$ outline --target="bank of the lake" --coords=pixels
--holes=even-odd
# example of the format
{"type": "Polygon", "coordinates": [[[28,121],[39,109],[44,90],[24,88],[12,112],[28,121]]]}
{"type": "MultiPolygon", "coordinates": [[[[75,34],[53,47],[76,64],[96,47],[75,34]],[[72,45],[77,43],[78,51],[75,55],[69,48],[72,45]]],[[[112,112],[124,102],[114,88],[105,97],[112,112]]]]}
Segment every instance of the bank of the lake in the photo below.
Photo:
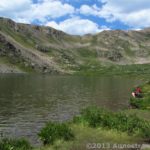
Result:
{"type": "Polygon", "coordinates": [[[146,111],[139,111],[139,114],[135,115],[136,110],[129,110],[117,112],[112,112],[95,106],[93,107],[89,107],[81,111],[81,113],[73,118],[73,120],[64,123],[50,122],[45,125],[39,133],[38,135],[44,145],[41,147],[34,148],[28,144],[28,142],[22,140],[17,142],[13,141],[14,142],[7,141],[3,143],[0,143],[0,149],[3,145],[3,150],[9,150],[10,147],[15,150],[84,150],[96,148],[115,149],[134,149],[132,148],[139,149],[143,143],[148,144],[150,143],[150,118],[141,117],[141,114],[146,113],[150,113],[146,111]]]}
{"type": "MultiPolygon", "coordinates": [[[[73,120],[65,123],[67,126],[63,128],[59,126],[60,123],[53,128],[53,125],[47,126],[48,130],[43,126],[43,130],[49,131],[38,137],[42,139],[43,145],[45,143],[43,139],[48,138],[54,135],[54,139],[53,143],[47,143],[41,147],[34,148],[29,146],[28,142],[22,141],[17,142],[16,141],[7,141],[3,143],[1,141],[0,145],[5,146],[4,145],[8,146],[2,150],[10,150],[10,148],[14,150],[31,150],[29,149],[38,150],[84,150],[95,147],[99,148],[101,146],[107,148],[110,146],[113,147],[113,146],[117,148],[118,145],[114,145],[119,143],[121,147],[122,146],[135,146],[139,146],[144,143],[149,144],[150,140],[150,111],[148,110],[133,109],[119,110],[116,112],[108,111],[108,109],[105,110],[99,107],[88,107],[82,111],[79,115],[75,116],[73,120]],[[58,128],[61,134],[58,132],[51,132],[58,128]],[[73,138],[69,139],[68,136],[72,135],[73,133],[73,138]],[[67,140],[63,137],[63,135],[67,135],[67,140]],[[55,136],[56,133],[56,138],[55,136]]],[[[148,86],[149,82],[146,84],[142,85],[142,90],[145,97],[148,96],[149,89],[148,86]]]]}
{"type": "Polygon", "coordinates": [[[145,143],[149,143],[150,129],[150,122],[144,118],[139,117],[139,115],[135,116],[135,111],[127,111],[115,113],[95,107],[91,107],[86,109],[81,112],[81,115],[77,116],[73,119],[73,122],[69,123],[69,125],[75,135],[75,139],[70,141],[58,140],[55,141],[54,144],[40,148],[34,149],[37,150],[74,150],[79,149],[77,150],[96,149],[103,149],[101,148],[108,149],[140,149],[143,144],[145,143]]]}
{"type": "MultiPolygon", "coordinates": [[[[136,149],[136,145],[134,144],[143,144],[142,149],[146,150],[150,150],[150,112],[148,108],[149,108],[150,103],[149,98],[150,100],[150,82],[147,82],[140,86],[142,90],[143,98],[139,99],[134,99],[134,106],[136,105],[137,108],[131,109],[131,108],[115,113],[115,114],[109,111],[105,111],[99,108],[94,107],[88,108],[81,112],[80,116],[74,117],[74,122],[70,124],[70,126],[72,130],[75,134],[75,140],[67,142],[62,140],[60,140],[56,141],[53,145],[40,148],[36,149],[37,150],[56,150],[54,149],[66,150],[70,149],[72,150],[76,149],[81,150],[93,148],[106,148],[104,149],[114,148],[115,145],[117,150],[118,149],[128,149],[122,146],[125,146],[130,145],[135,146],[134,148],[136,149]],[[123,147],[119,147],[119,144],[121,146],[123,147]],[[114,144],[118,144],[117,146],[114,144]]],[[[133,99],[130,100],[131,105],[133,105],[133,99]]]]}
{"type": "Polygon", "coordinates": [[[140,98],[134,97],[136,98],[131,98],[130,101],[130,105],[133,107],[144,110],[150,110],[150,81],[146,82],[145,84],[141,85],[142,93],[141,92],[141,97],[140,98]]]}

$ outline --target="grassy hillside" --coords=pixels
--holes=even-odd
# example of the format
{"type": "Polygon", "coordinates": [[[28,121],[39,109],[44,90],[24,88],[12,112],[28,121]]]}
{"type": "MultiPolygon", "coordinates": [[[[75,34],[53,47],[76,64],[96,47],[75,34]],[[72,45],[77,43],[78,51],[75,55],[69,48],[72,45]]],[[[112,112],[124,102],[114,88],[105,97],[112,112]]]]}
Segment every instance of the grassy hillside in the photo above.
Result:
{"type": "MultiPolygon", "coordinates": [[[[69,73],[71,74],[75,72],[88,70],[90,73],[92,69],[97,71],[98,73],[102,73],[98,70],[104,69],[104,66],[122,65],[141,64],[150,64],[150,49],[149,45],[150,39],[150,29],[147,29],[139,31],[123,31],[119,30],[109,31],[104,31],[95,35],[75,36],[69,35],[61,31],[59,31],[49,27],[40,26],[25,24],[20,24],[16,23],[9,19],[0,18],[0,57],[2,56],[9,57],[9,59],[14,59],[12,55],[17,54],[17,58],[16,56],[15,59],[19,59],[22,64],[27,67],[31,67],[35,71],[47,73],[69,73]]],[[[120,68],[129,68],[125,66],[120,68]]],[[[129,69],[130,72],[130,66],[129,69]]],[[[106,70],[107,73],[107,67],[106,70]]]]}

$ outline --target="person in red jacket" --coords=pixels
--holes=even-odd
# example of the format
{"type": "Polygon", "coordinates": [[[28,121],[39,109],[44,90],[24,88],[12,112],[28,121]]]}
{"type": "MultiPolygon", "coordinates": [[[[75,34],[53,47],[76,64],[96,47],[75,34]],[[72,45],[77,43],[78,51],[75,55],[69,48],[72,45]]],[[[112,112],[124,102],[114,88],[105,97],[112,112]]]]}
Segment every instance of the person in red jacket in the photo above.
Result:
{"type": "Polygon", "coordinates": [[[135,91],[133,93],[132,91],[132,96],[135,98],[142,98],[142,91],[140,87],[136,87],[135,91]]]}

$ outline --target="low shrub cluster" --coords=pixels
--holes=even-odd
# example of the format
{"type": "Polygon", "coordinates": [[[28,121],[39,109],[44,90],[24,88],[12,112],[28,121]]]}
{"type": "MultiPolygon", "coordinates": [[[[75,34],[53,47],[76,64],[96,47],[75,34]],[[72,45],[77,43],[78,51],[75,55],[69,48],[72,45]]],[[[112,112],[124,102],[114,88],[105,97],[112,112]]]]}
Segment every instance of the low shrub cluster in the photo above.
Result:
{"type": "Polygon", "coordinates": [[[57,140],[62,139],[66,141],[71,140],[74,138],[74,135],[71,129],[68,124],[64,123],[50,122],[48,123],[47,123],[45,127],[41,130],[39,134],[38,134],[40,138],[43,142],[44,145],[51,144],[52,144],[57,140]]]}
{"type": "Polygon", "coordinates": [[[6,138],[8,139],[2,139],[0,142],[0,150],[31,150],[32,148],[29,142],[24,139],[20,139],[16,140],[17,139],[13,140],[15,139],[10,139],[6,138]]]}
{"type": "Polygon", "coordinates": [[[129,134],[139,134],[143,136],[145,138],[150,139],[150,123],[147,121],[143,120],[139,118],[135,115],[131,115],[127,116],[126,114],[122,113],[115,113],[107,111],[103,109],[101,109],[97,107],[88,107],[82,111],[80,116],[74,118],[74,123],[83,122],[87,122],[90,127],[103,127],[109,129],[114,129],[118,131],[125,132],[126,132],[129,134]]]}
{"type": "Polygon", "coordinates": [[[134,108],[141,109],[145,110],[143,109],[147,110],[150,110],[150,98],[130,98],[130,105],[134,108]]]}

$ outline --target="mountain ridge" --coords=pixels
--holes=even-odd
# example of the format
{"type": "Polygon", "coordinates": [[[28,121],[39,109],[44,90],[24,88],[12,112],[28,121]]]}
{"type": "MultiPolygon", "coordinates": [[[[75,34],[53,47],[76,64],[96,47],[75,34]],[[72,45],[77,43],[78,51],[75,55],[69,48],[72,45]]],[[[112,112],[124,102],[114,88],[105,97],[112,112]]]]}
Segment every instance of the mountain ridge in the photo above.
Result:
{"type": "MultiPolygon", "coordinates": [[[[28,24],[16,23],[10,19],[0,17],[0,60],[4,58],[8,60],[9,64],[13,64],[14,66],[18,66],[22,69],[31,68],[28,70],[32,70],[36,72],[49,73],[71,74],[85,67],[90,68],[100,68],[100,66],[115,65],[137,64],[141,64],[150,63],[150,27],[139,31],[135,31],[111,30],[103,31],[99,33],[93,35],[89,34],[82,36],[70,35],[62,31],[59,31],[50,27],[41,26],[33,25],[28,24]]],[[[5,62],[2,63],[6,64],[5,62]]]]}

